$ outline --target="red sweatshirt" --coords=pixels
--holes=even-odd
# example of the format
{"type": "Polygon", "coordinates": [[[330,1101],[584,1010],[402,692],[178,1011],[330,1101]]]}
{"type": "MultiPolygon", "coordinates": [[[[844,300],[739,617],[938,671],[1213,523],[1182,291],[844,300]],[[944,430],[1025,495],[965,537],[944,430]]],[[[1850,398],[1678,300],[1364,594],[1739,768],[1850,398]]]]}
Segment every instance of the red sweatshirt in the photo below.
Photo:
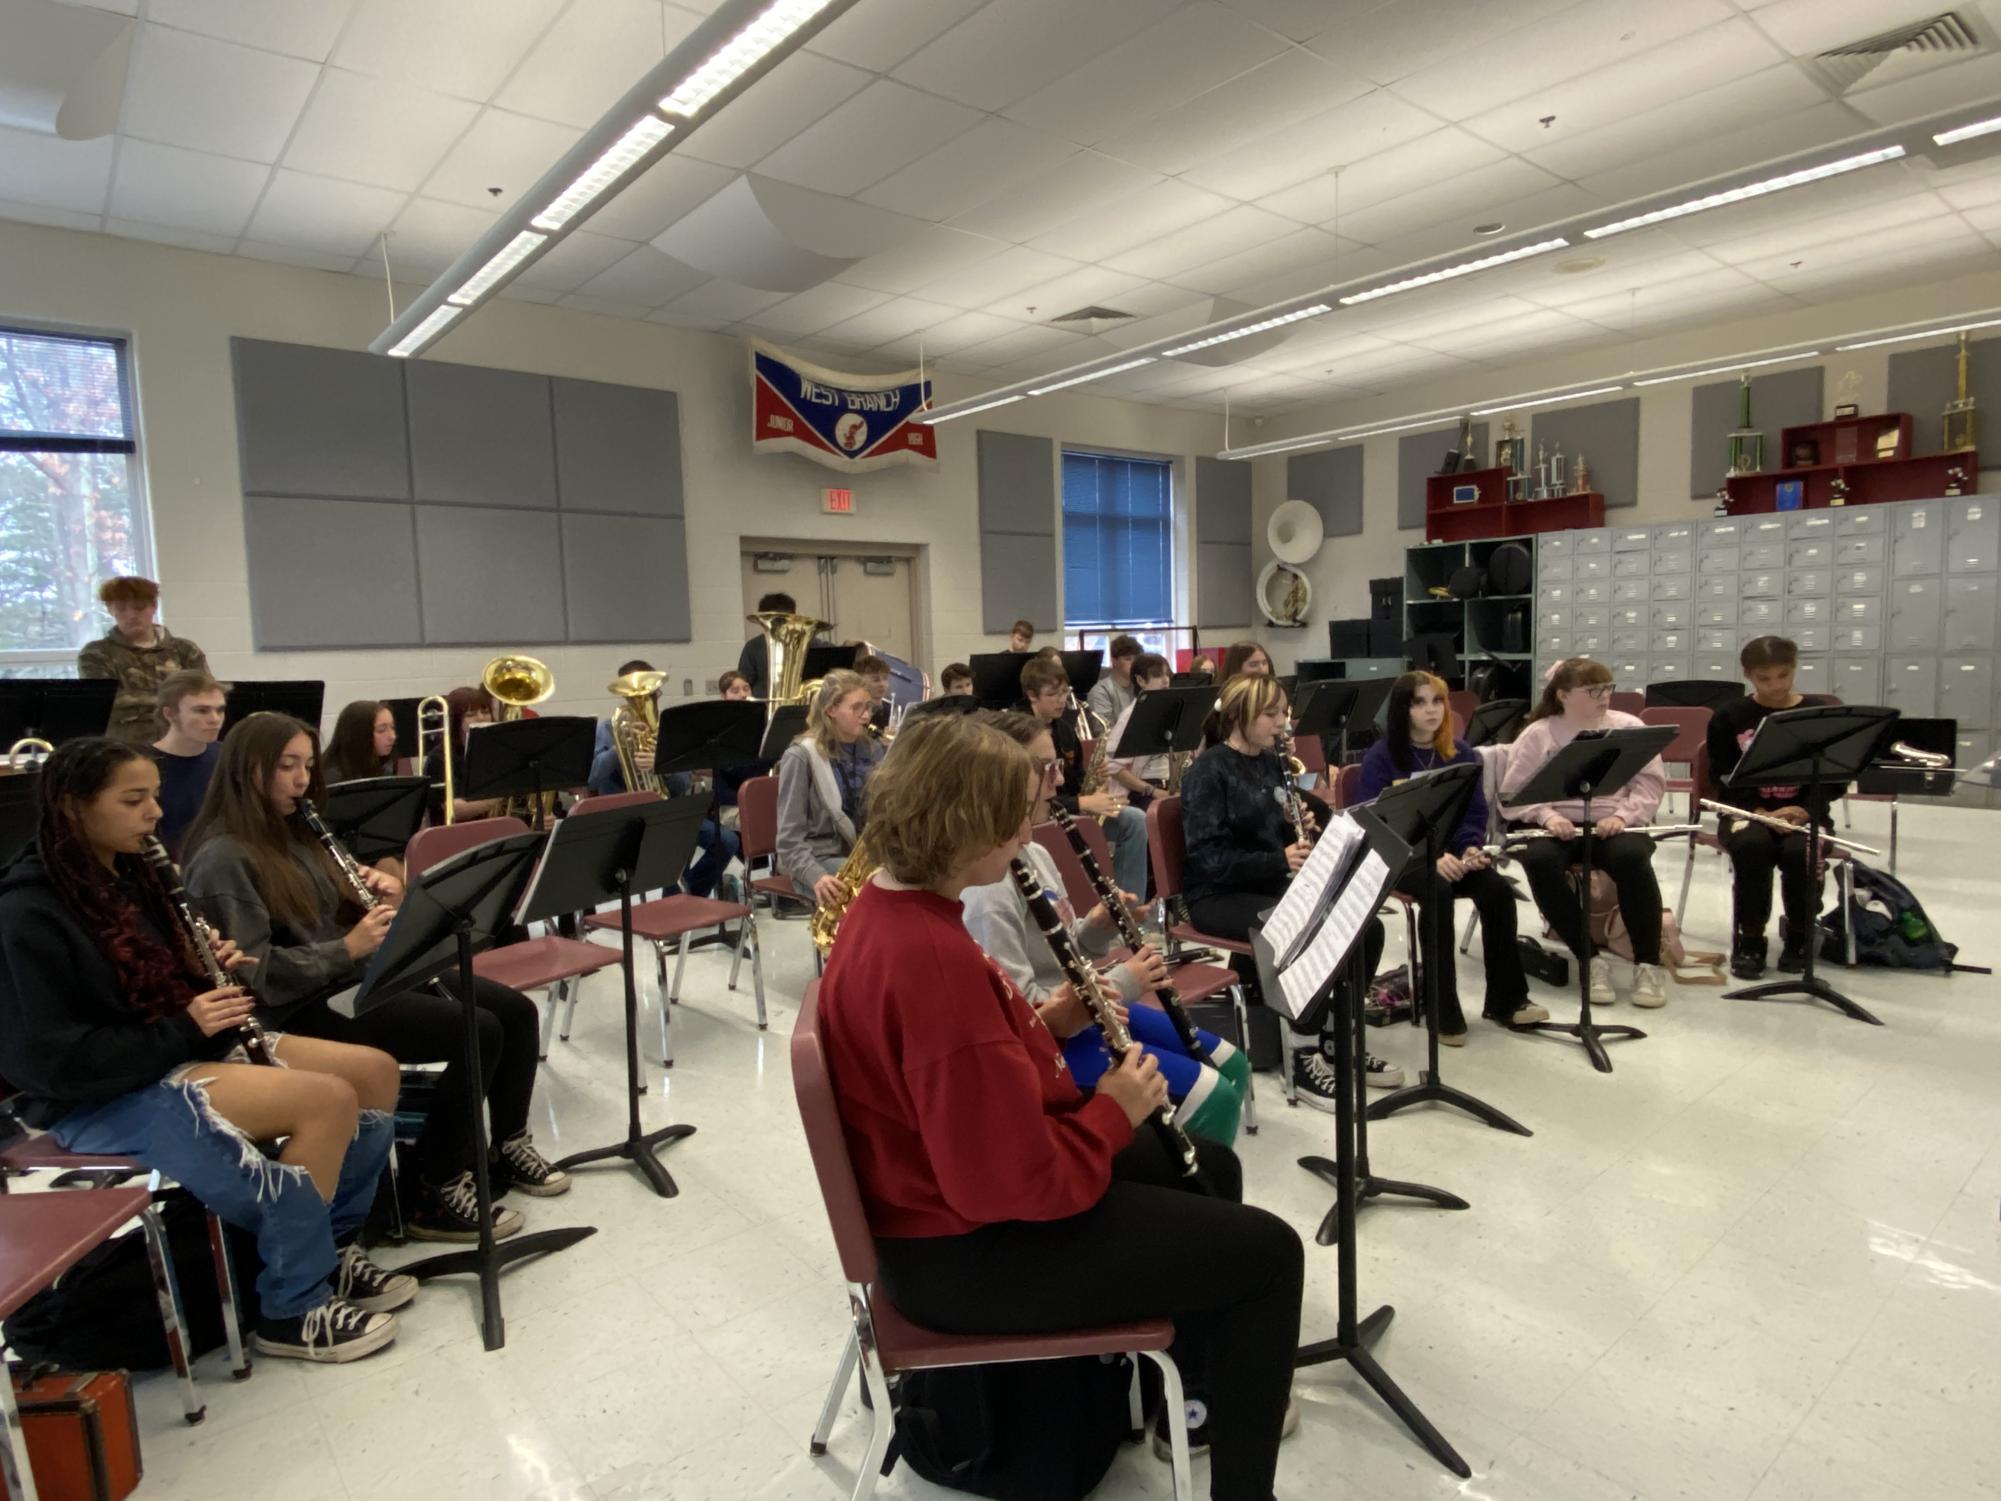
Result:
{"type": "Polygon", "coordinates": [[[1079,1092],[1056,1042],[1015,987],[966,932],[960,903],[927,892],[893,891],[871,884],[851,904],[820,987],[821,1029],[847,1141],[872,1231],[881,1237],[949,1237],[1004,1220],[1050,1221],[1080,1213],[1098,1202],[1109,1184],[1111,1158],[1132,1140],[1132,1128],[1115,1101],[1079,1092]]]}

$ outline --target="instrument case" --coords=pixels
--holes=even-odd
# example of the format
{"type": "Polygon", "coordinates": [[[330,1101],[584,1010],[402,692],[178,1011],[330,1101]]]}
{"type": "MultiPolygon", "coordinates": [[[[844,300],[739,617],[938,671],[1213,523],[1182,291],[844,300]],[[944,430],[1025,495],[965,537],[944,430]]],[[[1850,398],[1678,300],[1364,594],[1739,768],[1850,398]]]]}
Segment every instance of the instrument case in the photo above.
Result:
{"type": "Polygon", "coordinates": [[[30,1371],[10,1369],[28,1459],[42,1501],[121,1501],[137,1489],[143,1474],[137,1413],[126,1371],[62,1372],[43,1368],[30,1371]]]}

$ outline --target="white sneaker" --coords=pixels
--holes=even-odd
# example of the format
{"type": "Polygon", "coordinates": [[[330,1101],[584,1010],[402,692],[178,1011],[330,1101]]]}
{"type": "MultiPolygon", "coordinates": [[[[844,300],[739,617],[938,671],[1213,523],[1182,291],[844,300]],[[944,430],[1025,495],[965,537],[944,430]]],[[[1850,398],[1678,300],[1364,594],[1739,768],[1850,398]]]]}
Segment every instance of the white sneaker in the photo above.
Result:
{"type": "Polygon", "coordinates": [[[1667,1004],[1667,977],[1665,969],[1661,966],[1652,964],[1638,964],[1636,968],[1636,975],[1631,1000],[1636,1007],[1649,1008],[1660,1008],[1667,1004]]]}
{"type": "Polygon", "coordinates": [[[1611,967],[1608,956],[1596,953],[1589,961],[1589,987],[1591,1000],[1594,1005],[1610,1005],[1616,1000],[1611,967]]]}

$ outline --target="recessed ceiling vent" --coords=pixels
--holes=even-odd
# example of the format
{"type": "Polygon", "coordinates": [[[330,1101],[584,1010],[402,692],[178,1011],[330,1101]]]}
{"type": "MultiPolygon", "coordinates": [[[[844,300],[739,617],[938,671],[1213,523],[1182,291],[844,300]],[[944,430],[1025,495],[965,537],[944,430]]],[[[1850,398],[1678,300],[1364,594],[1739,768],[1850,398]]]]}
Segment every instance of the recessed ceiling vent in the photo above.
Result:
{"type": "Polygon", "coordinates": [[[1135,315],[1121,310],[1091,305],[1051,318],[1050,325],[1073,331],[1096,334],[1125,321],[1130,321],[1135,315]]]}
{"type": "Polygon", "coordinates": [[[1838,92],[1847,92],[1894,57],[1905,65],[1896,69],[1901,76],[1944,65],[1983,50],[1983,39],[1960,13],[1949,11],[1821,52],[1813,62],[1838,92]]]}

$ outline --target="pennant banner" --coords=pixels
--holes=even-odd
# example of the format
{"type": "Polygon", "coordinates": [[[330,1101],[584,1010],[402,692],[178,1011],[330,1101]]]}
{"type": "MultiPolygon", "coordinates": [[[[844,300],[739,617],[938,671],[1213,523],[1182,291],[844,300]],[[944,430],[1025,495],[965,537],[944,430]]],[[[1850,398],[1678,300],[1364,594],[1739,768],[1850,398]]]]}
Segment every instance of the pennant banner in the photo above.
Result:
{"type": "Polygon", "coordinates": [[[833,469],[854,473],[905,463],[937,464],[935,430],[916,419],[930,407],[930,384],[912,370],[883,375],[846,374],[809,364],[771,345],[753,340],[751,351],[754,404],[753,451],[794,451],[833,469]]]}

